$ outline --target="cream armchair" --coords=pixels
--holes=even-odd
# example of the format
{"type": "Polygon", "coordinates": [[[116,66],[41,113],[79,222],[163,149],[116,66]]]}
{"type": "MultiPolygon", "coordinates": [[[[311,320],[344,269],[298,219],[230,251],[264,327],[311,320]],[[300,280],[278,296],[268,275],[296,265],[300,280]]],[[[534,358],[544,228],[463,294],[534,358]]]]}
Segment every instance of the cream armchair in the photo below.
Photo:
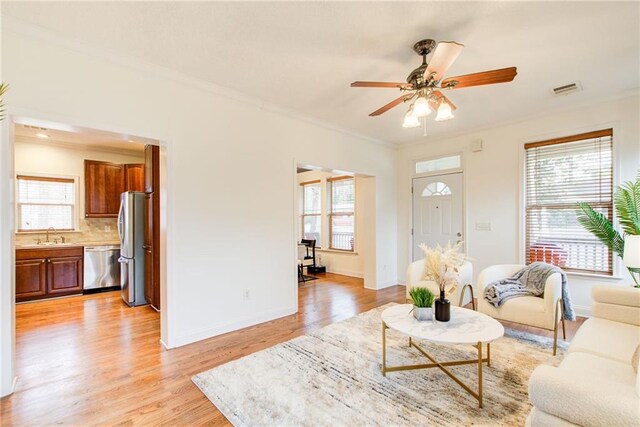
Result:
{"type": "MultiPolygon", "coordinates": [[[[463,306],[472,301],[475,310],[475,304],[473,298],[473,288],[471,284],[473,276],[473,266],[469,261],[465,261],[459,269],[460,284],[452,294],[448,294],[447,297],[450,301],[452,305],[459,305],[463,306]],[[461,294],[463,297],[461,301],[461,294]]],[[[425,287],[432,291],[438,298],[439,294],[439,287],[435,282],[423,280],[426,274],[425,269],[425,261],[424,259],[413,262],[409,266],[406,275],[406,299],[410,300],[409,292],[412,287],[425,287]]]]}
{"type": "Polygon", "coordinates": [[[511,299],[506,301],[499,307],[495,307],[484,298],[484,289],[492,282],[512,276],[526,266],[515,264],[497,265],[489,267],[479,273],[477,287],[478,311],[497,319],[503,320],[549,330],[554,332],[553,356],[556,356],[558,323],[562,321],[563,338],[566,338],[562,298],[562,282],[560,273],[555,273],[549,276],[546,282],[543,297],[525,296],[511,299]]]}

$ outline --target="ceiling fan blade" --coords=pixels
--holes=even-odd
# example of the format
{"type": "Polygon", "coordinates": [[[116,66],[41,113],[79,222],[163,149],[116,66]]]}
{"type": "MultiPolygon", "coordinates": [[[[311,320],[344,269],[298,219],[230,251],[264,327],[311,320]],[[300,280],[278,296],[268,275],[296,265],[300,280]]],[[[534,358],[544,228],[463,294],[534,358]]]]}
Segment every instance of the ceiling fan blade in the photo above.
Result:
{"type": "Polygon", "coordinates": [[[412,85],[408,83],[390,82],[377,82],[361,81],[357,81],[350,84],[351,87],[368,87],[379,88],[412,89],[412,85]]]}
{"type": "Polygon", "coordinates": [[[409,94],[407,95],[403,95],[387,104],[375,111],[368,115],[371,116],[378,116],[400,104],[410,99],[414,96],[413,94],[409,94]]]}
{"type": "Polygon", "coordinates": [[[465,45],[454,42],[439,42],[425,71],[425,80],[433,73],[435,73],[434,78],[435,80],[439,80],[443,78],[446,72],[460,54],[465,45]]]}
{"type": "Polygon", "coordinates": [[[465,75],[447,78],[441,82],[441,88],[460,88],[484,85],[508,82],[513,80],[517,74],[517,67],[510,67],[508,68],[500,69],[465,75]]]}
{"type": "Polygon", "coordinates": [[[441,101],[439,100],[443,99],[444,101],[445,102],[449,104],[452,110],[454,110],[457,108],[447,97],[442,94],[442,92],[435,90],[437,91],[433,91],[433,94],[438,98],[435,100],[430,98],[429,100],[429,104],[433,110],[433,111],[437,111],[441,101]]]}

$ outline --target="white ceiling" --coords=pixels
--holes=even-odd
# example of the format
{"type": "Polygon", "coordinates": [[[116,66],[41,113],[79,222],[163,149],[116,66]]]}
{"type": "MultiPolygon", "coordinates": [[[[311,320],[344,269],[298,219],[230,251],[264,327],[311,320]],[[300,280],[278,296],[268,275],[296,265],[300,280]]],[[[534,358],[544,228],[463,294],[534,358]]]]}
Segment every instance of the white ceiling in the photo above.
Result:
{"type": "Polygon", "coordinates": [[[34,142],[56,145],[73,146],[91,149],[101,151],[106,151],[139,155],[143,155],[145,144],[154,143],[158,143],[156,141],[108,132],[68,126],[64,125],[31,121],[25,121],[25,123],[17,123],[14,128],[14,134],[18,140],[34,142]]]}
{"type": "Polygon", "coordinates": [[[403,81],[411,70],[419,65],[420,59],[410,48],[419,39],[453,40],[467,46],[446,75],[450,76],[512,66],[518,67],[518,75],[513,83],[455,90],[447,94],[458,107],[455,120],[437,123],[430,118],[427,132],[432,136],[461,132],[586,103],[636,90],[640,85],[640,2],[415,2],[411,3],[351,2],[278,3],[270,2],[107,2],[103,3],[51,2],[3,2],[3,15],[50,30],[60,35],[170,69],[251,95],[289,110],[378,139],[398,143],[421,139],[422,129],[403,129],[400,124],[405,109],[401,106],[377,118],[368,117],[369,113],[398,96],[395,89],[349,88],[353,80],[403,81]],[[584,91],[565,97],[552,97],[551,88],[580,80],[584,91]]]}

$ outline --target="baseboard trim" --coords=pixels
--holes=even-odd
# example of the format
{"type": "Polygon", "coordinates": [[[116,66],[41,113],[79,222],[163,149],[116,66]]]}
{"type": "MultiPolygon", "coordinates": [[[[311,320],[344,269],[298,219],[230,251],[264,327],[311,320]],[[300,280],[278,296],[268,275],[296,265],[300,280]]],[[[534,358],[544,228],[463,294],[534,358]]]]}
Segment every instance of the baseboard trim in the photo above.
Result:
{"type": "Polygon", "coordinates": [[[586,317],[592,317],[592,311],[590,306],[582,306],[574,305],[574,311],[577,316],[586,317]]]}
{"type": "Polygon", "coordinates": [[[249,318],[227,323],[221,323],[213,327],[193,332],[178,336],[171,344],[169,348],[174,348],[179,347],[227,333],[273,320],[297,313],[297,306],[279,309],[265,312],[249,318]]]}
{"type": "Polygon", "coordinates": [[[364,274],[362,272],[347,270],[339,269],[335,269],[327,267],[327,272],[330,273],[342,275],[359,278],[364,278],[364,274]]]}

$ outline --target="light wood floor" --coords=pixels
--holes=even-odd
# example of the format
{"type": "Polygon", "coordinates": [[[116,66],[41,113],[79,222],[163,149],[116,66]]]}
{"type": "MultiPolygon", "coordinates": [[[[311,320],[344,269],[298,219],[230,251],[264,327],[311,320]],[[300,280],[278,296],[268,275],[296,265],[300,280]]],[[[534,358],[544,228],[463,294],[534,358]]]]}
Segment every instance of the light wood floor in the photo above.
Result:
{"type": "MultiPolygon", "coordinates": [[[[251,327],[169,351],[164,350],[159,343],[159,315],[148,307],[127,308],[116,292],[16,305],[17,373],[19,380],[16,393],[1,400],[0,425],[48,425],[62,423],[76,425],[201,425],[228,425],[227,421],[190,380],[194,374],[282,342],[389,302],[405,302],[404,286],[394,286],[377,292],[363,288],[361,279],[327,273],[321,279],[300,285],[298,314],[251,327]]],[[[582,320],[567,323],[568,338],[572,337],[582,320]]],[[[525,326],[509,325],[529,331],[525,326]]],[[[535,333],[549,334],[543,331],[530,330],[535,333]]]]}

